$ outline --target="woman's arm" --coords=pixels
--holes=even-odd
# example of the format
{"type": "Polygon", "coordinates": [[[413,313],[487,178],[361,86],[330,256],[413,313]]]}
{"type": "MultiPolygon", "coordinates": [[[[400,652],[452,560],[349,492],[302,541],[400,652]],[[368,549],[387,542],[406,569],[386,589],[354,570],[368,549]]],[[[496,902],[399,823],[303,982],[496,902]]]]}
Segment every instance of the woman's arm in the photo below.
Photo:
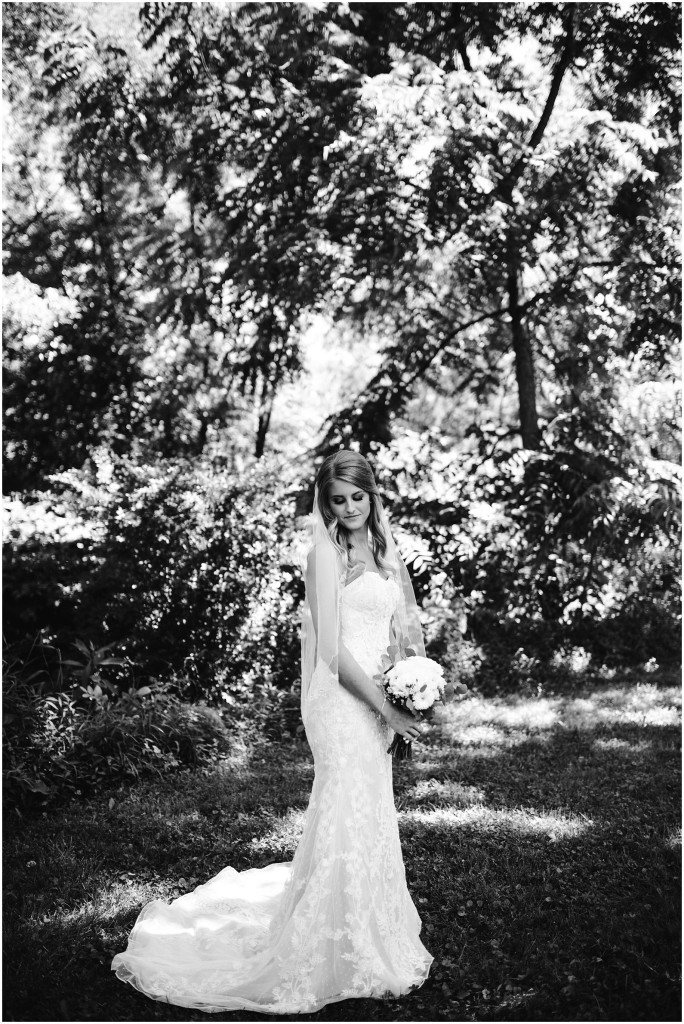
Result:
{"type": "Polygon", "coordinates": [[[419,721],[414,716],[385,699],[384,692],[361,668],[342,643],[338,645],[338,675],[340,683],[355,696],[380,713],[395,732],[409,740],[420,738],[423,730],[419,721]]]}

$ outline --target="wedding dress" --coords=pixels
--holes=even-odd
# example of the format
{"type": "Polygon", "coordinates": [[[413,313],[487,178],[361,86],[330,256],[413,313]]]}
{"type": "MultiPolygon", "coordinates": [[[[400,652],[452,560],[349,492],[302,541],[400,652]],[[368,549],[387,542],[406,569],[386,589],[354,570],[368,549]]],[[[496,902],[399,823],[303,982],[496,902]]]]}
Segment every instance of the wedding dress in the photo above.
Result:
{"type": "MultiPolygon", "coordinates": [[[[315,777],[301,840],[292,861],[240,872],[228,866],[207,883],[168,904],[156,900],[143,909],[130,936],[127,951],[115,957],[112,966],[118,977],[152,998],[212,1012],[242,1009],[281,1014],[310,1013],[329,1003],[350,998],[399,996],[424,982],[433,959],[419,939],[421,923],[407,888],[392,790],[392,760],[386,752],[393,734],[381,716],[323,672],[313,676],[307,700],[306,731],[315,761],[315,777]]],[[[387,648],[391,617],[400,599],[400,587],[395,580],[367,571],[342,588],[339,597],[339,639],[367,673],[375,673],[387,648]]]]}

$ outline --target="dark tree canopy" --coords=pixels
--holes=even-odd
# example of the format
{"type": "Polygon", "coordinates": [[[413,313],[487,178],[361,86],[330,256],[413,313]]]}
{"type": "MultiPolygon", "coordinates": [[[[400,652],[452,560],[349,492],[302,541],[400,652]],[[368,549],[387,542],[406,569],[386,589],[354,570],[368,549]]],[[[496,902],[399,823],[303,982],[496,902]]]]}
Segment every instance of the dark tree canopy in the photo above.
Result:
{"type": "MultiPolygon", "coordinates": [[[[212,474],[263,476],[263,501],[285,494],[303,512],[316,462],[343,444],[372,455],[388,501],[416,544],[411,556],[423,598],[444,574],[477,614],[565,622],[626,612],[636,598],[626,565],[637,562],[662,595],[678,527],[680,272],[680,8],[676,4],[486,3],[240,4],[165,2],[128,5],[118,19],[111,4],[4,4],[7,122],[5,232],[5,485],[14,496],[74,494],[110,538],[129,517],[167,514],[148,510],[147,477],[166,493],[213,495],[212,474]],[[136,488],[143,513],[117,504],[136,488]]],[[[157,594],[183,590],[165,576],[157,594]]]]}
{"type": "Polygon", "coordinates": [[[420,602],[428,650],[449,674],[485,696],[508,689],[525,696],[611,680],[617,672],[661,682],[680,665],[681,9],[673,3],[39,3],[3,3],[5,65],[4,350],[5,552],[4,782],[17,805],[72,797],[149,773],[193,764],[216,751],[216,709],[267,736],[297,735],[302,572],[315,471],[325,455],[344,446],[368,454],[420,602]]]}

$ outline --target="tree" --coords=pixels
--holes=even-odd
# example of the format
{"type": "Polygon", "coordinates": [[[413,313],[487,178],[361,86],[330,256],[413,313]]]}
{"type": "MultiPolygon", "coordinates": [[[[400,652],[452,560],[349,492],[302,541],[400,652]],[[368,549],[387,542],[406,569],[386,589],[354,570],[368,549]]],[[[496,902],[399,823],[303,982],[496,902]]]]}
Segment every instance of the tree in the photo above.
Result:
{"type": "MultiPolygon", "coordinates": [[[[580,631],[585,620],[639,622],[639,600],[649,594],[651,639],[676,617],[663,595],[677,575],[665,543],[677,538],[675,357],[680,315],[678,223],[679,11],[671,4],[600,5],[582,4],[198,4],[140,4],[140,38],[119,38],[83,23],[81,5],[33,5],[25,25],[10,4],[9,135],[6,214],[6,483],[11,489],[73,492],[82,518],[99,519],[92,552],[110,583],[107,542],[126,521],[126,549],[146,551],[150,535],[161,545],[160,591],[148,601],[150,654],[153,660],[158,607],[172,580],[181,605],[191,600],[196,551],[179,576],[173,564],[187,529],[169,485],[173,532],[161,534],[147,484],[184,475],[183,502],[196,512],[203,537],[203,496],[226,471],[236,507],[251,469],[266,523],[274,480],[288,479],[288,496],[304,496],[316,460],[342,444],[371,453],[397,522],[417,538],[409,552],[421,595],[448,584],[480,619],[481,638],[495,622],[546,622],[580,631]],[[317,389],[321,432],[279,413],[278,398],[304,387],[305,335],[310,323],[331,325],[316,342],[328,352],[348,337],[357,363],[354,389],[317,389]],[[144,527],[126,505],[130,480],[147,510],[144,527]],[[650,419],[639,410],[645,394],[658,409],[650,419]]],[[[246,578],[235,581],[235,605],[250,601],[246,578]]],[[[124,622],[139,631],[133,594],[124,622]]],[[[167,605],[168,638],[174,637],[174,602],[167,605]]],[[[29,576],[30,552],[14,576],[29,576]]],[[[204,626],[187,640],[199,645],[204,626]]]]}
{"type": "Polygon", "coordinates": [[[638,4],[623,12],[572,4],[472,4],[237,5],[160,3],[141,6],[141,35],[155,66],[142,72],[119,47],[85,38],[54,37],[46,66],[66,147],[65,181],[83,196],[86,230],[97,241],[101,266],[96,282],[115,334],[122,332],[121,305],[135,310],[135,328],[128,347],[134,372],[126,416],[159,451],[200,454],[229,437],[247,402],[255,406],[254,455],[264,454],[277,389],[300,372],[299,337],[308,317],[322,311],[363,331],[386,336],[385,361],[362,395],[329,422],[320,453],[354,437],[364,449],[392,438],[393,423],[424,383],[485,398],[502,385],[512,359],[518,399],[517,429],[522,445],[533,450],[567,394],[569,368],[582,364],[584,380],[606,363],[590,335],[599,297],[609,295],[616,328],[600,335],[612,352],[641,350],[647,334],[654,358],[666,362],[679,317],[676,291],[666,285],[678,272],[673,192],[679,165],[672,131],[680,16],[672,4],[638,4]]]}
{"type": "MultiPolygon", "coordinates": [[[[409,213],[402,250],[423,246],[424,259],[409,267],[407,284],[402,287],[404,263],[386,277],[395,287],[386,289],[381,300],[396,337],[365,401],[369,410],[385,404],[400,410],[412,383],[436,363],[458,367],[467,381],[480,362],[484,335],[491,352],[481,368],[491,375],[508,349],[514,350],[522,443],[534,449],[539,441],[536,374],[539,362],[546,363],[544,376],[574,350],[573,320],[581,321],[587,293],[619,290],[623,301],[635,266],[649,264],[650,279],[637,278],[653,295],[645,305],[663,309],[656,335],[664,359],[677,335],[679,310],[674,292],[663,293],[662,278],[678,280],[674,186],[679,174],[670,116],[678,57],[679,13],[669,5],[634,5],[628,15],[603,17],[603,11],[574,4],[501,9],[471,58],[449,41],[476,37],[479,23],[464,32],[462,10],[444,12],[445,5],[417,5],[393,40],[398,57],[381,96],[388,106],[394,93],[406,96],[403,115],[389,114],[395,168],[421,143],[430,155],[424,160],[426,181],[396,180],[377,212],[378,220],[390,219],[399,193],[409,213]],[[631,190],[660,209],[660,257],[652,261],[652,229],[626,242],[624,216],[637,214],[625,197],[631,190]],[[540,54],[517,62],[510,52],[513,40],[522,53],[533,38],[540,54]],[[650,71],[638,75],[639,59],[648,48],[650,71]],[[419,276],[415,266],[424,268],[428,255],[436,273],[419,276]],[[569,320],[569,329],[560,329],[560,308],[569,320]]],[[[376,272],[375,285],[357,315],[378,316],[376,245],[357,233],[356,274],[376,272]]],[[[343,416],[354,435],[364,425],[352,410],[364,405],[362,396],[343,416]]],[[[644,303],[644,293],[624,310],[628,321],[644,303]]],[[[347,145],[345,173],[354,165],[347,145]]],[[[341,435],[335,429],[328,439],[333,446],[341,435]]]]}

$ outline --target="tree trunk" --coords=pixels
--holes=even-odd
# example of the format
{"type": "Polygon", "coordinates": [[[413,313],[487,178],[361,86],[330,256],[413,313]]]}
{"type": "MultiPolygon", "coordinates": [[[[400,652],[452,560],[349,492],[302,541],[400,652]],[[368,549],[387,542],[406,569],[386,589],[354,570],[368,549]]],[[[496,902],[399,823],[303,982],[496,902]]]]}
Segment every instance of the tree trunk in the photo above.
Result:
{"type": "Polygon", "coordinates": [[[255,456],[258,460],[263,456],[265,448],[267,434],[269,429],[274,397],[264,380],[262,388],[258,417],[255,447],[255,456]]]}
{"type": "Polygon", "coordinates": [[[529,334],[524,323],[519,294],[518,267],[516,261],[510,260],[508,271],[508,289],[509,307],[519,401],[520,433],[523,447],[536,450],[539,446],[539,430],[536,403],[536,390],[534,357],[529,334]]]}

